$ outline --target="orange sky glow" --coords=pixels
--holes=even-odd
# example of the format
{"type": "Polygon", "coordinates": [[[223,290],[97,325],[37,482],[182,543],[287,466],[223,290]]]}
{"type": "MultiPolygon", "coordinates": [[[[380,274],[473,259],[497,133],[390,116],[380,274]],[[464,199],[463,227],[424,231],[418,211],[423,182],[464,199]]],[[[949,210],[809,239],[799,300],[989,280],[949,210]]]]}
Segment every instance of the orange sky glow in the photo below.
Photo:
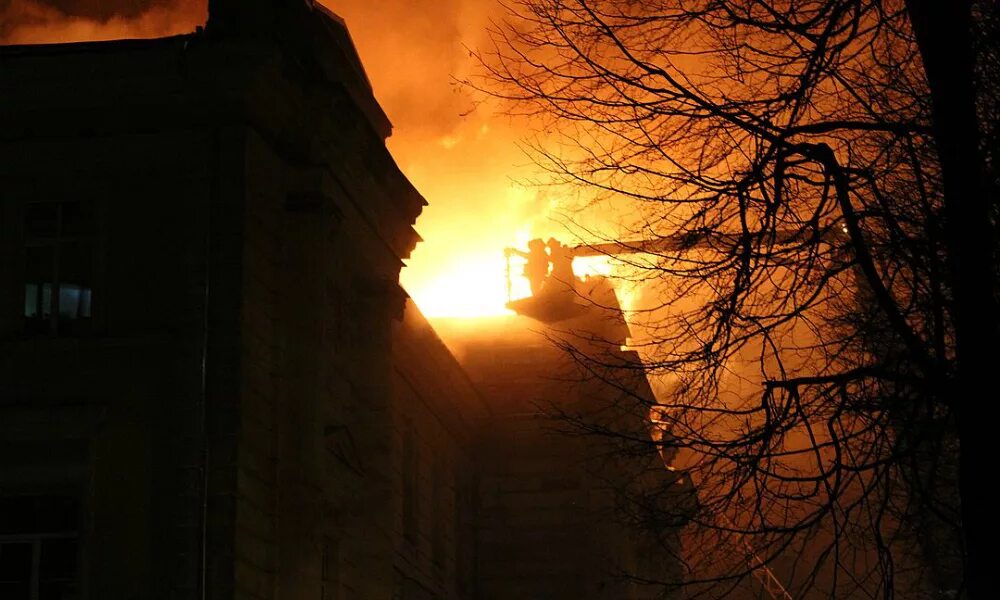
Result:
{"type": "MultiPolygon", "coordinates": [[[[401,275],[402,284],[427,316],[469,317],[504,314],[507,290],[505,246],[524,247],[529,239],[555,237],[569,243],[575,240],[558,218],[562,199],[557,190],[524,184],[537,176],[538,170],[516,145],[529,132],[527,124],[502,116],[495,103],[483,102],[454,81],[469,76],[476,67],[468,49],[484,46],[490,19],[498,17],[500,6],[493,0],[321,0],[324,5],[345,18],[380,103],[395,126],[387,145],[401,168],[430,203],[415,226],[423,238],[401,275]]],[[[157,37],[192,31],[207,20],[206,0],[106,0],[13,0],[0,6],[0,42],[8,44],[157,37]]],[[[606,274],[612,269],[605,257],[576,260],[577,274],[606,274]]],[[[528,286],[516,261],[511,268],[513,298],[528,295],[528,286]]]]}

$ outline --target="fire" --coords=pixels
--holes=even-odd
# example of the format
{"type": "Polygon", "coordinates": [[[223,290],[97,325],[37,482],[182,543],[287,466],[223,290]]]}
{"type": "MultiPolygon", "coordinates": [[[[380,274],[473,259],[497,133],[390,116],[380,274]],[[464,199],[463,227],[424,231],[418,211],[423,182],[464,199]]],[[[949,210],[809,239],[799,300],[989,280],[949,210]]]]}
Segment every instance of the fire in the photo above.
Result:
{"type": "MultiPolygon", "coordinates": [[[[430,280],[420,281],[409,289],[422,312],[429,317],[476,317],[506,314],[506,291],[504,259],[500,252],[475,256],[442,269],[440,274],[430,280]]],[[[527,283],[522,276],[512,280],[517,289],[512,296],[519,297],[527,295],[527,283]]]]}
{"type": "MultiPolygon", "coordinates": [[[[524,125],[497,114],[498,106],[486,104],[453,81],[467,78],[475,67],[467,49],[485,44],[485,28],[500,8],[493,0],[442,2],[435,0],[388,0],[381,2],[323,0],[327,6],[345,18],[378,98],[395,125],[388,146],[402,169],[430,203],[415,226],[424,239],[401,274],[401,282],[425,314],[436,317],[480,317],[508,313],[507,266],[503,251],[509,245],[525,249],[528,239],[554,237],[568,244],[576,241],[554,217],[560,208],[560,191],[531,185],[537,170],[518,147],[518,142],[529,134],[524,125]]],[[[522,275],[522,262],[510,261],[510,298],[520,298],[529,295],[528,283],[522,275]]],[[[608,272],[609,266],[598,259],[577,260],[577,274],[608,272]]]]}
{"type": "MultiPolygon", "coordinates": [[[[427,280],[418,280],[415,286],[407,287],[424,314],[430,317],[460,317],[464,318],[494,316],[513,313],[505,306],[508,300],[507,279],[507,264],[502,254],[497,251],[469,256],[463,260],[437,268],[440,274],[427,280]]],[[[583,257],[574,260],[574,270],[578,276],[611,275],[614,268],[608,257],[583,257]]],[[[521,274],[521,262],[512,258],[510,265],[510,298],[515,299],[528,296],[530,292],[527,279],[521,274]]]]}

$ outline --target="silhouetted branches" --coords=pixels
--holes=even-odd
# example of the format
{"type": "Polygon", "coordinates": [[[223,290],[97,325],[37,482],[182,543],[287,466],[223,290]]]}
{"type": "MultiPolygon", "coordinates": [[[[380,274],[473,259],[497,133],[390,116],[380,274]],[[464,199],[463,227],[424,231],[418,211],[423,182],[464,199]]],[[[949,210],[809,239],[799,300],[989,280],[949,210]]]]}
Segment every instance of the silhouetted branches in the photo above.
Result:
{"type": "MultiPolygon", "coordinates": [[[[619,240],[689,237],[698,243],[631,262],[631,277],[645,282],[634,344],[651,379],[667,382],[656,406],[637,398],[619,409],[654,418],[664,432],[654,445],[681,450],[683,466],[698,484],[698,510],[690,517],[687,583],[692,593],[711,593],[710,582],[737,582],[768,564],[795,596],[816,590],[842,598],[958,592],[962,584],[962,555],[972,592],[977,595],[976,544],[969,535],[971,489],[962,458],[985,442],[970,406],[972,390],[990,379],[986,361],[997,359],[996,265],[997,178],[995,168],[997,49],[986,32],[996,30],[996,7],[877,0],[753,1],[512,0],[508,19],[493,29],[493,46],[479,55],[486,73],[474,85],[509,102],[510,112],[538,120],[547,133],[528,146],[555,184],[578,186],[598,199],[632,209],[632,225],[612,235],[619,240]],[[934,69],[955,48],[967,60],[946,77],[934,69]],[[975,341],[992,340],[982,356],[970,350],[975,341]],[[732,548],[746,545],[750,559],[732,556],[732,548]],[[928,22],[940,17],[947,41],[928,22]]],[[[567,347],[594,377],[612,378],[596,339],[567,347]]],[[[576,419],[581,428],[636,444],[641,437],[576,419]]]]}

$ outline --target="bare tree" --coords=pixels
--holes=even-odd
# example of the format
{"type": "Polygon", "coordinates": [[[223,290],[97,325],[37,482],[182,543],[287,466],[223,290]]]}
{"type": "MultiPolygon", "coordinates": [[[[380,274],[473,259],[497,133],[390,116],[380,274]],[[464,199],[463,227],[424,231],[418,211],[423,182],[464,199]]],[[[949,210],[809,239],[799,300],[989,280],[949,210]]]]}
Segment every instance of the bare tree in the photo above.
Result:
{"type": "MultiPolygon", "coordinates": [[[[685,240],[630,263],[656,300],[642,307],[644,368],[673,382],[656,406],[635,405],[669,430],[659,443],[690,454],[688,466],[699,482],[699,509],[693,517],[697,545],[685,584],[700,592],[745,578],[761,564],[774,566],[787,576],[795,593],[821,589],[832,595],[885,596],[921,589],[985,598],[989,592],[984,567],[986,508],[973,465],[991,446],[983,416],[998,351],[995,134],[997,65],[996,7],[989,3],[869,0],[766,1],[760,0],[511,0],[508,19],[493,29],[493,48],[479,54],[486,75],[471,84],[508,101],[511,112],[538,120],[546,132],[529,147],[557,184],[579,186],[595,199],[633,207],[633,219],[613,237],[685,240]],[[746,543],[751,566],[724,558],[746,543]],[[925,556],[906,556],[920,539],[925,556]]],[[[605,365],[590,351],[579,356],[598,375],[605,365]]]]}

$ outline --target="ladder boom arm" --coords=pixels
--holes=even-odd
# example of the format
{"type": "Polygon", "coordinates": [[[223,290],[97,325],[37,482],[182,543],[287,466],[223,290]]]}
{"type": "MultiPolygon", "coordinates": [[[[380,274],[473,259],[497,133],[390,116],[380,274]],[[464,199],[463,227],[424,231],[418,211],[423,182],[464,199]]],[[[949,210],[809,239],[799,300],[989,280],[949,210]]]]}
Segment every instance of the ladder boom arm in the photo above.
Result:
{"type": "MultiPolygon", "coordinates": [[[[744,236],[740,234],[694,231],[681,234],[676,234],[655,238],[624,241],[616,241],[569,246],[569,250],[574,257],[633,254],[660,254],[682,252],[687,250],[711,248],[723,250],[731,248],[743,242],[744,236]]],[[[782,246],[798,243],[807,243],[813,234],[812,230],[804,228],[799,230],[779,230],[773,233],[773,238],[769,243],[775,246],[782,246]]],[[[839,230],[828,228],[819,232],[819,239],[830,242],[843,235],[839,230]]]]}

